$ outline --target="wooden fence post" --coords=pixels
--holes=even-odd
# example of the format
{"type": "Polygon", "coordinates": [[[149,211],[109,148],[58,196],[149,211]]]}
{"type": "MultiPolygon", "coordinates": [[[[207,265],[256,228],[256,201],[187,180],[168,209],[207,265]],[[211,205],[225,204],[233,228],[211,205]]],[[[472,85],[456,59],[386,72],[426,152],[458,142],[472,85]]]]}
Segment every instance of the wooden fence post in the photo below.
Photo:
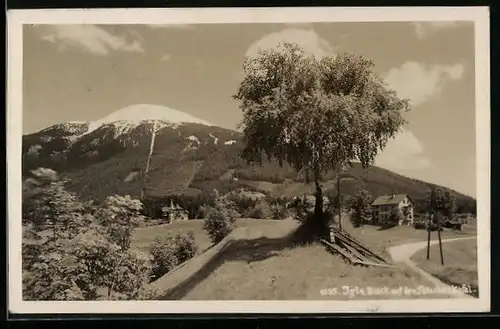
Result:
{"type": "Polygon", "coordinates": [[[429,216],[427,228],[427,256],[427,260],[431,259],[430,258],[430,244],[431,228],[432,220],[431,213],[429,213],[429,216]]]}
{"type": "Polygon", "coordinates": [[[441,231],[440,219],[438,216],[437,226],[438,232],[438,236],[440,252],[441,264],[444,265],[443,251],[442,248],[441,231]]]}

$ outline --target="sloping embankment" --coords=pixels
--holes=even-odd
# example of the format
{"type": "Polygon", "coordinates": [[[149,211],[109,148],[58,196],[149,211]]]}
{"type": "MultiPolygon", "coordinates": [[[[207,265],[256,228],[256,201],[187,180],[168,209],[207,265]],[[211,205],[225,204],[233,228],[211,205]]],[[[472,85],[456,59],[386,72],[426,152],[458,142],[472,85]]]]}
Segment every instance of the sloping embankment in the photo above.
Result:
{"type": "Polygon", "coordinates": [[[185,286],[195,285],[194,282],[199,273],[206,269],[209,264],[216,263],[219,257],[238,241],[252,241],[256,239],[264,237],[272,239],[286,236],[297,227],[297,223],[292,220],[285,220],[277,221],[269,220],[268,224],[257,227],[240,227],[236,229],[219,243],[210,248],[200,255],[193,258],[180,265],[164,276],[153,282],[148,286],[156,291],[156,300],[177,299],[178,291],[183,291],[185,286]]]}
{"type": "Polygon", "coordinates": [[[164,299],[161,297],[169,295],[169,293],[179,285],[188,280],[190,276],[197,272],[227,248],[234,239],[234,236],[237,235],[240,228],[238,228],[220,242],[209,249],[200,255],[193,258],[178,266],[162,277],[149,284],[151,288],[157,291],[157,299],[164,299]]]}

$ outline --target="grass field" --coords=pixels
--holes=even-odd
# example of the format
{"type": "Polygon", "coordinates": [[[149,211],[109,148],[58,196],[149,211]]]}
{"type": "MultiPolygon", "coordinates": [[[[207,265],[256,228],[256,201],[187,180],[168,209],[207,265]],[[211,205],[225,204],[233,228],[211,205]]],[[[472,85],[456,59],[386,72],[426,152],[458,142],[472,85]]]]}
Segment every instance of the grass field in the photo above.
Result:
{"type": "MultiPolygon", "coordinates": [[[[158,225],[147,227],[142,227],[135,229],[132,240],[132,247],[144,252],[148,254],[150,245],[152,244],[156,237],[159,237],[167,235],[175,235],[181,233],[186,233],[191,230],[193,231],[198,247],[198,253],[201,253],[212,245],[210,238],[203,228],[204,220],[189,220],[185,221],[180,221],[169,224],[158,225]]],[[[236,219],[236,227],[242,227],[255,228],[258,233],[258,227],[275,225],[280,221],[274,220],[243,219],[236,219]]],[[[44,237],[48,236],[49,232],[47,231],[43,231],[39,233],[42,237],[41,243],[44,237]]],[[[35,243],[35,241],[24,237],[22,241],[35,243]]],[[[26,232],[26,228],[23,228],[23,232],[26,232]]]]}
{"type": "Polygon", "coordinates": [[[477,239],[468,239],[470,240],[455,241],[443,244],[443,257],[445,266],[441,265],[440,258],[439,245],[435,245],[431,246],[429,260],[426,259],[426,249],[419,251],[411,258],[419,267],[438,278],[443,282],[458,286],[469,285],[474,291],[470,294],[477,297],[478,282],[477,247],[477,239]]]}
{"type": "MultiPolygon", "coordinates": [[[[142,228],[137,228],[134,233],[132,246],[144,252],[149,252],[149,247],[157,236],[174,235],[181,233],[186,233],[190,230],[193,231],[198,247],[198,254],[200,254],[212,245],[210,238],[203,228],[204,220],[189,220],[187,221],[180,221],[169,224],[160,225],[142,228]]],[[[258,229],[259,227],[276,225],[279,221],[273,220],[243,219],[236,219],[236,227],[245,227],[258,229]]]]}
{"type": "MultiPolygon", "coordinates": [[[[339,300],[405,298],[404,294],[391,295],[388,291],[384,292],[380,290],[378,294],[369,295],[369,289],[389,289],[429,287],[422,277],[403,266],[394,268],[366,267],[358,267],[347,264],[338,256],[328,253],[322,245],[316,244],[294,247],[283,247],[275,243],[262,240],[258,246],[248,242],[246,247],[232,248],[224,253],[201,277],[189,287],[184,287],[183,292],[177,292],[176,299],[193,300],[314,300],[328,299],[339,300]],[[327,291],[326,295],[321,293],[322,290],[327,291]],[[360,294],[363,289],[366,295],[360,294]],[[337,289],[336,293],[332,289],[337,289]]],[[[422,296],[428,298],[444,298],[450,296],[437,294],[422,296]]],[[[415,294],[410,298],[419,298],[415,294]]]]}
{"type": "MultiPolygon", "coordinates": [[[[433,288],[424,278],[403,265],[390,268],[353,266],[345,263],[339,256],[330,254],[321,244],[292,245],[291,236],[299,224],[293,220],[270,220],[238,219],[231,245],[223,252],[206,264],[202,262],[199,270],[195,273],[183,273],[181,268],[178,274],[187,279],[159,299],[222,300],[285,300],[302,299],[309,300],[332,299],[339,300],[364,299],[413,298],[450,298],[447,294],[419,295],[414,292],[411,296],[399,293],[395,295],[387,291],[379,291],[374,295],[368,293],[368,289],[417,289],[421,287],[433,288]],[[328,293],[322,294],[322,290],[328,293]]],[[[446,245],[449,251],[445,253],[446,268],[437,268],[434,263],[419,262],[422,268],[446,282],[477,284],[477,264],[473,246],[453,246],[453,242],[446,245]]],[[[385,230],[368,225],[355,229],[344,220],[344,229],[369,248],[387,258],[386,249],[390,246],[424,240],[428,237],[425,231],[407,227],[397,227],[385,230]]],[[[213,245],[203,228],[203,220],[190,220],[136,229],[133,238],[133,247],[146,253],[156,237],[193,231],[198,245],[198,254],[202,253],[213,245]]],[[[446,238],[475,235],[475,227],[472,225],[461,232],[444,231],[441,237],[446,238]]],[[[432,260],[439,263],[439,255],[433,248],[432,260]]],[[[194,263],[198,258],[202,261],[203,256],[193,258],[194,263]]],[[[432,232],[432,239],[437,236],[437,232],[432,232]]]]}
{"type": "MultiPolygon", "coordinates": [[[[356,228],[353,227],[347,214],[343,218],[343,229],[371,250],[388,259],[389,256],[387,250],[389,247],[401,244],[428,240],[427,239],[427,230],[418,229],[408,226],[400,226],[387,229],[381,229],[380,227],[371,225],[366,225],[356,228]]],[[[462,231],[454,231],[446,229],[441,232],[442,239],[453,238],[459,238],[471,236],[476,236],[476,226],[475,221],[473,223],[464,225],[462,231]]],[[[431,233],[431,239],[438,239],[437,231],[431,233]]]]}
{"type": "MultiPolygon", "coordinates": [[[[404,294],[392,296],[387,291],[374,295],[368,295],[368,288],[387,289],[405,288],[414,289],[421,287],[433,288],[422,277],[403,265],[390,268],[353,266],[346,263],[339,256],[330,254],[321,244],[292,245],[291,240],[294,231],[298,224],[292,220],[276,221],[277,225],[261,225],[239,229],[232,244],[217,257],[204,265],[186,281],[172,290],[160,299],[180,300],[283,300],[304,299],[308,300],[329,299],[343,300],[356,299],[372,299],[405,298],[404,294]],[[366,295],[356,294],[356,289],[363,289],[366,295]],[[338,289],[336,296],[331,294],[333,287],[338,289]],[[327,295],[321,295],[321,289],[326,289],[327,295]]],[[[451,297],[448,295],[433,294],[420,297],[432,298],[451,297]]],[[[414,293],[410,298],[419,298],[414,293]]]]}

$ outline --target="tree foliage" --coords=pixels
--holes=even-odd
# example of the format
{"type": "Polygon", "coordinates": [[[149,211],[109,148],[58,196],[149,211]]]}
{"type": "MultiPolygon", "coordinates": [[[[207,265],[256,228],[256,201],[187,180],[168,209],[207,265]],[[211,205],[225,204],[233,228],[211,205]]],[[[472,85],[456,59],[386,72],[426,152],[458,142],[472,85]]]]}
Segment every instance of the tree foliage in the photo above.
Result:
{"type": "Polygon", "coordinates": [[[368,192],[364,190],[360,190],[356,196],[353,201],[352,208],[353,210],[352,217],[354,225],[357,226],[367,222],[371,217],[371,207],[372,197],[368,192]]]}
{"type": "Polygon", "coordinates": [[[447,217],[451,219],[456,210],[456,204],[455,199],[451,193],[440,188],[434,187],[429,190],[427,196],[426,203],[427,207],[427,211],[432,214],[439,214],[447,217]]]}
{"type": "Polygon", "coordinates": [[[25,202],[30,203],[29,211],[25,213],[26,219],[24,228],[25,238],[23,245],[23,298],[30,300],[93,300],[103,297],[102,289],[107,289],[107,297],[113,299],[131,299],[140,296],[151,271],[151,263],[147,256],[130,249],[130,238],[138,212],[142,206],[139,202],[128,197],[110,197],[101,208],[96,209],[91,203],[82,203],[76,196],[65,189],[66,181],[50,170],[38,170],[34,172],[36,190],[25,202]]]}
{"type": "Polygon", "coordinates": [[[215,207],[210,207],[206,209],[207,216],[208,216],[204,223],[204,229],[208,234],[214,244],[221,241],[234,230],[235,226],[236,219],[235,214],[236,214],[235,207],[234,203],[227,198],[218,196],[215,207]]]}
{"type": "Polygon", "coordinates": [[[240,100],[240,107],[243,112],[243,127],[245,148],[242,154],[247,161],[261,163],[266,156],[269,160],[276,160],[281,166],[285,161],[297,172],[305,171],[311,173],[316,186],[316,198],[315,213],[323,213],[322,191],[320,184],[321,175],[331,169],[348,165],[353,161],[359,161],[364,166],[372,164],[379,150],[383,149],[390,138],[394,137],[404,123],[402,111],[409,109],[407,101],[399,98],[394,91],[386,87],[382,79],[373,72],[373,64],[369,59],[351,54],[342,54],[318,59],[308,55],[297,45],[285,43],[274,49],[261,51],[256,58],[247,58],[244,64],[244,78],[233,98],[240,100]]]}
{"type": "Polygon", "coordinates": [[[66,190],[65,186],[68,181],[58,176],[57,172],[43,167],[33,171],[34,178],[31,182],[33,190],[29,197],[23,202],[23,213],[24,223],[30,225],[35,233],[50,227],[54,238],[73,238],[77,234],[80,227],[88,225],[90,218],[85,212],[86,205],[80,202],[75,194],[66,190]]]}
{"type": "Polygon", "coordinates": [[[112,241],[124,250],[130,248],[131,241],[133,230],[138,227],[141,222],[145,220],[142,214],[142,203],[138,200],[133,199],[129,196],[120,196],[116,195],[107,197],[97,213],[101,225],[106,228],[107,234],[111,237],[112,241]]]}
{"type": "Polygon", "coordinates": [[[198,249],[198,246],[195,239],[193,231],[188,231],[186,234],[181,233],[174,236],[158,236],[150,248],[150,253],[152,261],[152,280],[158,279],[169,272],[178,265],[183,263],[192,258],[196,253],[198,249]]]}

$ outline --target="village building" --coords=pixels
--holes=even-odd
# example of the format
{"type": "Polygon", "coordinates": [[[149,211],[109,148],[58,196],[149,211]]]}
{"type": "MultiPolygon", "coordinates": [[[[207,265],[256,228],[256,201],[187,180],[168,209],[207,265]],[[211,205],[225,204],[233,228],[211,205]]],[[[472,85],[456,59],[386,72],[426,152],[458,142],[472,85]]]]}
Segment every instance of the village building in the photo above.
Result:
{"type": "Polygon", "coordinates": [[[175,205],[171,199],[169,206],[164,206],[162,209],[163,214],[163,218],[169,223],[173,222],[174,221],[184,220],[188,220],[188,211],[183,209],[183,208],[176,204],[175,205]]]}
{"type": "Polygon", "coordinates": [[[393,195],[378,196],[372,204],[373,220],[374,224],[379,224],[383,225],[387,224],[400,225],[413,225],[414,219],[414,205],[410,197],[406,194],[391,194],[393,195]]]}

